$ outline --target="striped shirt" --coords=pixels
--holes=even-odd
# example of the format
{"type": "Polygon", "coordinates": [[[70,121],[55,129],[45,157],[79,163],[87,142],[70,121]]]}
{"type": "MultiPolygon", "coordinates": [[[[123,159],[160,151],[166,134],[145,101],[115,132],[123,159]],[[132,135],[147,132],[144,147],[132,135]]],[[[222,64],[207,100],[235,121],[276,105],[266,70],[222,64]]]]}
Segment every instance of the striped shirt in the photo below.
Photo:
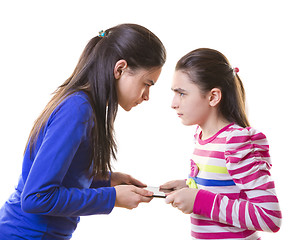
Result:
{"type": "Polygon", "coordinates": [[[199,190],[195,200],[193,212],[191,215],[191,231],[192,239],[238,239],[259,240],[258,231],[264,231],[275,232],[279,230],[281,222],[281,214],[277,197],[275,192],[274,185],[269,172],[271,165],[269,153],[269,146],[267,141],[265,135],[249,127],[243,128],[235,124],[230,124],[222,129],[209,139],[205,140],[201,140],[201,130],[198,126],[195,137],[196,141],[192,159],[192,163],[197,165],[197,173],[193,174],[191,172],[189,180],[194,183],[199,190]]]}

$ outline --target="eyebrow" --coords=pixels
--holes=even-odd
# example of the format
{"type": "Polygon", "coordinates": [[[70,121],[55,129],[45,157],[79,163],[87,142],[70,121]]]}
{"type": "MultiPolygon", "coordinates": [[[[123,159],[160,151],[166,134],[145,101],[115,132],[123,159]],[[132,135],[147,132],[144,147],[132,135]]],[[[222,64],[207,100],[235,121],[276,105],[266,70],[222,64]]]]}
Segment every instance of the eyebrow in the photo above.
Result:
{"type": "Polygon", "coordinates": [[[176,89],[171,88],[172,91],[180,93],[184,93],[187,92],[187,91],[181,88],[174,88],[176,89]]]}
{"type": "Polygon", "coordinates": [[[149,85],[154,85],[155,84],[153,80],[146,80],[151,84],[149,85]]]}

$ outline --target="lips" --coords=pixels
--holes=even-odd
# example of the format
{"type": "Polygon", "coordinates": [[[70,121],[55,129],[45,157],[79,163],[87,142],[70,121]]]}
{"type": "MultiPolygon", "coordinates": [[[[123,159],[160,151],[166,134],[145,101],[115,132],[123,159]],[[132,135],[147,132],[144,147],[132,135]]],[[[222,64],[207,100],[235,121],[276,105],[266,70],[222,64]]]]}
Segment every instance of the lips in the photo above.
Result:
{"type": "Polygon", "coordinates": [[[178,117],[180,117],[184,115],[180,113],[177,113],[178,117]]]}

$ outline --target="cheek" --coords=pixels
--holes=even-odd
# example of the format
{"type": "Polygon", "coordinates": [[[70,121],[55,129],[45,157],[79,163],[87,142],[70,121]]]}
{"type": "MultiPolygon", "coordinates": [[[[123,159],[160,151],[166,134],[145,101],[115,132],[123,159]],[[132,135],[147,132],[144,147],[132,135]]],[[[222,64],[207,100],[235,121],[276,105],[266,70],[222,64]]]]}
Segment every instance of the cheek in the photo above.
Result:
{"type": "Polygon", "coordinates": [[[127,103],[127,104],[132,105],[136,104],[134,103],[139,103],[141,98],[142,98],[143,91],[142,88],[135,86],[137,87],[132,86],[130,89],[129,87],[127,91],[125,91],[125,95],[124,96],[127,103]]]}
{"type": "Polygon", "coordinates": [[[130,90],[128,91],[129,97],[132,97],[130,98],[136,100],[138,99],[143,95],[144,89],[140,87],[136,86],[137,87],[134,87],[130,90]]]}
{"type": "Polygon", "coordinates": [[[192,102],[189,104],[187,104],[186,111],[187,114],[189,115],[190,119],[196,123],[197,122],[202,121],[207,118],[208,114],[208,110],[207,106],[203,103],[199,101],[195,101],[197,102],[192,102]]]}

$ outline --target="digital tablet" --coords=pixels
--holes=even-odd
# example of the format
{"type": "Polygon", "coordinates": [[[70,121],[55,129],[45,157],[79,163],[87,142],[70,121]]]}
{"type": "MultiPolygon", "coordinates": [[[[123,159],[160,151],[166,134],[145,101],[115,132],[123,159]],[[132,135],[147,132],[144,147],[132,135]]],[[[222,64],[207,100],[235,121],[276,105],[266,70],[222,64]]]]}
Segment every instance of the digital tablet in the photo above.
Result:
{"type": "Polygon", "coordinates": [[[166,195],[165,194],[173,191],[173,189],[161,189],[158,187],[146,186],[148,187],[144,188],[150,191],[153,192],[153,193],[152,197],[165,198],[166,198],[166,195]]]}

